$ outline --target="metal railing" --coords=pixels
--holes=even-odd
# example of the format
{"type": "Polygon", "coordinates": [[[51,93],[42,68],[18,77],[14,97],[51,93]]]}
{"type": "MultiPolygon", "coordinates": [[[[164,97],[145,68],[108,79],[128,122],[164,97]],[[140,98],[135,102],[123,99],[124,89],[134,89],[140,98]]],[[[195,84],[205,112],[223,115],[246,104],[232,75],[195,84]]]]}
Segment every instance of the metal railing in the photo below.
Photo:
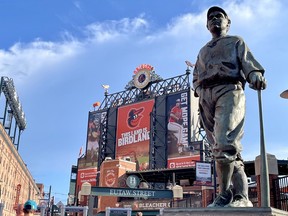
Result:
{"type": "Polygon", "coordinates": [[[164,80],[158,80],[150,83],[148,87],[144,89],[139,89],[135,87],[132,87],[123,91],[111,94],[106,93],[104,99],[99,106],[98,110],[106,109],[110,107],[114,107],[128,104],[142,100],[152,98],[166,94],[169,94],[182,91],[182,90],[186,90],[190,88],[190,84],[189,77],[190,71],[186,72],[188,73],[178,76],[174,77],[164,80]]]}
{"type": "Polygon", "coordinates": [[[274,192],[274,206],[278,209],[280,209],[284,211],[288,211],[288,176],[283,176],[285,177],[281,177],[272,180],[272,183],[275,189],[274,192]]]}

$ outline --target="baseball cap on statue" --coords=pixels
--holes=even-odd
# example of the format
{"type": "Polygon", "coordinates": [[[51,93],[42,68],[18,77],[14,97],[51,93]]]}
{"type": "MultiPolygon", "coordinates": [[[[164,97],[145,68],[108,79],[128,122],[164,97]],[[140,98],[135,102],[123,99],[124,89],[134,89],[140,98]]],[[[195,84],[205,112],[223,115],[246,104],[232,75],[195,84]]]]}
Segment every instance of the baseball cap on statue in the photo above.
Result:
{"type": "Polygon", "coordinates": [[[29,210],[37,210],[37,206],[36,202],[32,200],[27,200],[29,201],[26,201],[24,205],[24,209],[29,210]]]}
{"type": "Polygon", "coordinates": [[[222,12],[227,18],[228,16],[224,9],[221,8],[217,6],[213,6],[209,8],[207,14],[207,20],[210,14],[211,13],[217,11],[222,12]]]}

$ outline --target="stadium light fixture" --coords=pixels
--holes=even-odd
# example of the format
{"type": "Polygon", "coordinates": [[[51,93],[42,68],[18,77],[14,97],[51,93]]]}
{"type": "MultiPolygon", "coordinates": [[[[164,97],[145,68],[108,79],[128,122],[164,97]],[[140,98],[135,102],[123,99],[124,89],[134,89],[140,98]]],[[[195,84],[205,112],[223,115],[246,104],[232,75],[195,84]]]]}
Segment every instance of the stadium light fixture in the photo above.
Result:
{"type": "Polygon", "coordinates": [[[108,85],[102,84],[102,86],[104,90],[104,94],[107,95],[108,95],[108,90],[110,86],[108,85]]]}
{"type": "Polygon", "coordinates": [[[24,130],[26,127],[26,120],[25,115],[22,109],[22,106],[19,100],[19,98],[16,91],[14,86],[13,79],[11,78],[5,77],[1,77],[1,85],[0,87],[4,94],[7,100],[7,102],[13,113],[18,126],[20,130],[24,130]]]}

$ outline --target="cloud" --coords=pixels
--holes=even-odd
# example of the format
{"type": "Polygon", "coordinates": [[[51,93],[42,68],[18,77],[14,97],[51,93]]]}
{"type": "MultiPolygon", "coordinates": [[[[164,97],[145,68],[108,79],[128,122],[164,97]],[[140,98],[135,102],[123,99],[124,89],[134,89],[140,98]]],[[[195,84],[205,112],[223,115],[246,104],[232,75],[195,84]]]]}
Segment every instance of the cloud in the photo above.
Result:
{"type": "MultiPolygon", "coordinates": [[[[199,48],[211,37],[205,26],[206,24],[206,11],[208,8],[202,11],[184,14],[177,17],[172,18],[168,24],[158,29],[152,29],[149,20],[145,19],[145,14],[141,14],[137,17],[132,18],[128,17],[117,20],[108,20],[104,22],[98,22],[92,23],[86,26],[83,31],[85,37],[81,39],[69,32],[63,31],[63,41],[44,41],[40,39],[36,39],[29,43],[15,43],[8,51],[0,50],[0,71],[5,76],[14,77],[14,80],[25,81],[28,77],[32,78],[35,74],[40,75],[46,73],[53,73],[54,70],[47,70],[51,67],[61,67],[69,71],[69,61],[73,61],[73,66],[78,61],[82,60],[93,52],[98,53],[97,57],[105,61],[105,55],[101,57],[100,53],[122,53],[124,49],[131,47],[131,50],[139,49],[142,52],[137,54],[145,59],[154,56],[160,60],[160,56],[165,59],[174,57],[177,58],[188,56],[195,59],[199,48]],[[115,47],[119,48],[117,51],[115,47]]],[[[286,1],[265,0],[253,1],[244,1],[225,1],[222,5],[232,19],[232,28],[230,31],[236,34],[244,35],[247,40],[252,43],[256,43],[260,41],[268,35],[279,33],[274,31],[283,13],[287,12],[283,4],[287,4],[286,1]],[[270,31],[265,31],[268,27],[270,31]]],[[[75,7],[79,8],[79,1],[74,2],[75,7]]]]}
{"type": "Polygon", "coordinates": [[[76,8],[80,11],[82,12],[81,4],[80,1],[74,1],[73,3],[76,8]]]}
{"type": "Polygon", "coordinates": [[[42,41],[39,39],[27,44],[19,43],[14,44],[8,51],[0,50],[0,67],[1,75],[4,76],[13,77],[15,80],[20,82],[26,78],[31,78],[37,73],[46,72],[48,71],[43,69],[48,67],[48,69],[51,65],[60,64],[64,59],[70,58],[78,53],[81,48],[81,44],[77,41],[61,42],[52,42],[42,41]]]}
{"type": "Polygon", "coordinates": [[[284,12],[284,15],[287,11],[285,13],[287,6],[285,1],[266,0],[262,0],[254,1],[245,0],[243,1],[226,1],[223,5],[229,16],[232,22],[231,26],[234,31],[238,34],[244,34],[248,36],[251,35],[251,41],[257,38],[262,38],[273,33],[275,33],[273,29],[277,28],[280,23],[281,17],[284,12]]]}
{"type": "Polygon", "coordinates": [[[87,36],[86,40],[88,40],[88,42],[99,43],[112,40],[114,39],[118,39],[125,35],[130,37],[140,32],[144,32],[149,28],[149,24],[147,20],[144,19],[143,15],[140,16],[132,19],[128,18],[124,18],[120,20],[112,20],[106,21],[102,23],[93,23],[89,25],[85,28],[85,31],[87,36]]]}

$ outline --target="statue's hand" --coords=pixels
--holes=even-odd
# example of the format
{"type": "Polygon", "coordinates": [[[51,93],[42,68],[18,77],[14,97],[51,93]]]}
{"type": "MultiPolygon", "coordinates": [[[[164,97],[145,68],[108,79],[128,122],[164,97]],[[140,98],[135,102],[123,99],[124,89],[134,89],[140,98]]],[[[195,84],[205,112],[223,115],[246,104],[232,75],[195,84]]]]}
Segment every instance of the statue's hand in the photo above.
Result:
{"type": "Polygon", "coordinates": [[[267,82],[265,78],[262,74],[261,72],[251,72],[249,75],[249,87],[255,90],[264,90],[266,88],[267,84],[267,82]]]}

